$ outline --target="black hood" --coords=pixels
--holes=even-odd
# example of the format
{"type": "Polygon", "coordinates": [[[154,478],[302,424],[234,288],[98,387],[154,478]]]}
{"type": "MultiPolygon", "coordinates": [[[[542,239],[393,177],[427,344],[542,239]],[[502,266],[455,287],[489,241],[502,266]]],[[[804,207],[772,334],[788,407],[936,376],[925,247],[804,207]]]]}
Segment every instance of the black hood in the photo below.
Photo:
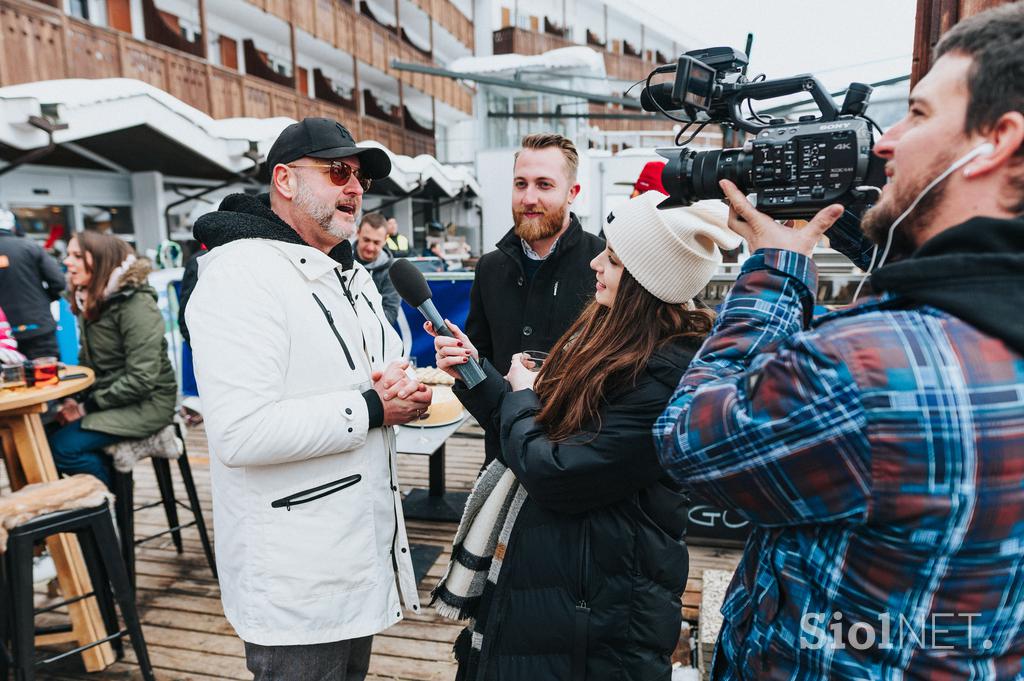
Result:
{"type": "Polygon", "coordinates": [[[666,344],[657,349],[651,356],[645,371],[659,382],[666,385],[675,390],[684,372],[700,347],[701,342],[681,339],[666,344]]]}
{"type": "MultiPolygon", "coordinates": [[[[265,193],[257,195],[239,193],[227,196],[222,201],[217,211],[206,214],[197,219],[193,231],[195,238],[211,249],[241,239],[266,239],[301,245],[309,245],[285,222],[271,209],[269,194],[265,193]]],[[[343,264],[345,270],[352,268],[352,244],[346,238],[328,254],[335,260],[343,264]]]]}
{"type": "Polygon", "coordinates": [[[871,275],[871,284],[875,292],[888,292],[921,305],[928,305],[949,313],[985,333],[1001,340],[1018,352],[1024,355],[1024,318],[1021,313],[1024,302],[1024,218],[1004,219],[978,217],[942,232],[925,243],[906,260],[883,267],[871,275]]]}

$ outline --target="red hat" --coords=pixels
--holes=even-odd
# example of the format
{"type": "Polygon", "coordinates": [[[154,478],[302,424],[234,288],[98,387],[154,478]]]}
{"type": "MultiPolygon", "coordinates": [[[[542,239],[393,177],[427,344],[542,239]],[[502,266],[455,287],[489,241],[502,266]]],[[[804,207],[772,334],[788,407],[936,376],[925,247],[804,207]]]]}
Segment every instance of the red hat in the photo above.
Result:
{"type": "Polygon", "coordinates": [[[666,195],[668,194],[662,183],[662,172],[666,165],[666,162],[656,161],[652,161],[645,164],[638,179],[634,184],[634,190],[643,193],[650,190],[654,190],[666,195]]]}

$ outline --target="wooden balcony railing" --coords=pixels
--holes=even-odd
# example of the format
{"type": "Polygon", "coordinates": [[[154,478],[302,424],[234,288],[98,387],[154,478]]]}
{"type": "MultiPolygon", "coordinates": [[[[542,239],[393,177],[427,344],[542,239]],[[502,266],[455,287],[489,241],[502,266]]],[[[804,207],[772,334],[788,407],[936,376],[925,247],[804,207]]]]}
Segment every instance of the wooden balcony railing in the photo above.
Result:
{"type": "MultiPolygon", "coordinates": [[[[589,123],[596,126],[605,131],[672,131],[674,122],[662,116],[651,114],[649,118],[643,119],[605,118],[596,117],[589,119],[589,123]]],[[[592,115],[629,113],[633,114],[644,113],[636,109],[624,109],[620,105],[604,104],[590,102],[588,108],[592,115]]]]}
{"type": "Polygon", "coordinates": [[[506,27],[493,32],[493,54],[517,54],[530,55],[539,54],[551,50],[573,45],[572,41],[544,33],[529,31],[515,27],[506,27]]]}
{"type": "Polygon", "coordinates": [[[290,88],[216,66],[188,54],[148,42],[138,41],[128,34],[93,25],[37,3],[18,0],[0,0],[0,86],[43,80],[70,78],[133,78],[149,83],[217,119],[245,116],[259,118],[285,116],[297,119],[307,116],[323,116],[343,121],[357,139],[375,139],[396,153],[412,155],[434,152],[434,139],[394,124],[357,115],[349,109],[301,94],[290,88]]]}
{"type": "Polygon", "coordinates": [[[313,72],[315,97],[331,104],[353,111],[358,111],[358,107],[357,94],[353,91],[350,97],[346,97],[335,90],[332,81],[319,68],[315,68],[313,72]]]}
{"type": "MultiPolygon", "coordinates": [[[[530,31],[515,27],[506,27],[493,32],[493,50],[495,54],[517,54],[530,55],[539,54],[550,50],[573,45],[571,41],[545,33],[530,31]]],[[[632,56],[599,50],[604,58],[606,72],[609,78],[620,80],[637,81],[645,78],[655,65],[651,62],[632,56]]],[[[589,37],[597,38],[588,31],[589,37]]]]}
{"type": "Polygon", "coordinates": [[[414,4],[424,11],[429,16],[460,42],[472,51],[475,45],[473,22],[467,17],[449,0],[412,0],[414,4]]]}
{"type": "MultiPolygon", "coordinates": [[[[356,55],[357,59],[380,70],[466,114],[471,114],[473,94],[468,88],[449,79],[409,72],[394,71],[390,65],[393,60],[431,64],[432,60],[419,49],[401,40],[392,27],[386,27],[357,12],[352,5],[342,0],[248,0],[252,4],[285,21],[293,21],[296,27],[334,46],[342,52],[356,55]]],[[[430,15],[447,28],[446,21],[451,25],[450,31],[464,44],[472,45],[473,26],[449,0],[417,0],[417,4],[425,4],[438,13],[430,15]]]]}
{"type": "Polygon", "coordinates": [[[187,41],[181,34],[178,26],[170,26],[160,13],[153,0],[143,0],[142,4],[145,34],[147,39],[175,49],[189,53],[201,58],[206,56],[204,52],[204,37],[200,34],[194,42],[187,41]]]}

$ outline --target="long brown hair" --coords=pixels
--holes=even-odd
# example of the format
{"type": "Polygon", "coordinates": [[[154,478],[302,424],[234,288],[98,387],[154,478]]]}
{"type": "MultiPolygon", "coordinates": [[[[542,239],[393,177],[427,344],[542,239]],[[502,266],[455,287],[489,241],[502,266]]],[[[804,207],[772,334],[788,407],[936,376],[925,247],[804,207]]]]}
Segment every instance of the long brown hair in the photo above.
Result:
{"type": "Polygon", "coordinates": [[[537,419],[547,427],[549,439],[561,441],[593,424],[600,430],[599,413],[601,400],[616,390],[633,385],[657,349],[674,340],[690,339],[697,345],[709,334],[714,322],[714,313],[706,309],[689,310],[683,305],[665,303],[648,293],[626,270],[622,271],[614,303],[614,311],[594,301],[584,310],[576,321],[554,345],[537,378],[535,389],[543,405],[537,419]]]}
{"type": "Polygon", "coordinates": [[[112,272],[122,264],[128,256],[134,254],[134,249],[127,243],[118,237],[89,230],[74,233],[74,237],[83,255],[83,265],[91,277],[89,284],[84,287],[70,287],[68,296],[72,312],[76,315],[80,314],[90,321],[97,319],[104,300],[105,290],[112,272]],[[80,309],[76,292],[83,289],[86,295],[84,309],[80,309]]]}

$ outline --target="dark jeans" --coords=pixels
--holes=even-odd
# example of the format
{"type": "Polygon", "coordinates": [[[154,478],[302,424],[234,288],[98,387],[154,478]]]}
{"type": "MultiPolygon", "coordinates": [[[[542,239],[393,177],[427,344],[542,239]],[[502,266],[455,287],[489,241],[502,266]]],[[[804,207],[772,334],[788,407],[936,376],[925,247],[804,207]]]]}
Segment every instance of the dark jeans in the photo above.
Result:
{"type": "Polygon", "coordinates": [[[55,332],[51,332],[28,338],[20,338],[16,337],[18,344],[18,350],[29,359],[34,359],[42,357],[55,357],[60,358],[57,340],[55,332]]]}
{"type": "Polygon", "coordinates": [[[59,428],[48,435],[49,444],[57,470],[63,474],[87,473],[96,477],[110,488],[112,487],[112,462],[110,457],[102,451],[103,447],[125,440],[120,436],[82,429],[80,420],[59,428]]]}
{"type": "Polygon", "coordinates": [[[254,681],[363,681],[368,672],[373,636],[313,645],[263,646],[244,642],[248,670],[254,674],[254,681]]]}

